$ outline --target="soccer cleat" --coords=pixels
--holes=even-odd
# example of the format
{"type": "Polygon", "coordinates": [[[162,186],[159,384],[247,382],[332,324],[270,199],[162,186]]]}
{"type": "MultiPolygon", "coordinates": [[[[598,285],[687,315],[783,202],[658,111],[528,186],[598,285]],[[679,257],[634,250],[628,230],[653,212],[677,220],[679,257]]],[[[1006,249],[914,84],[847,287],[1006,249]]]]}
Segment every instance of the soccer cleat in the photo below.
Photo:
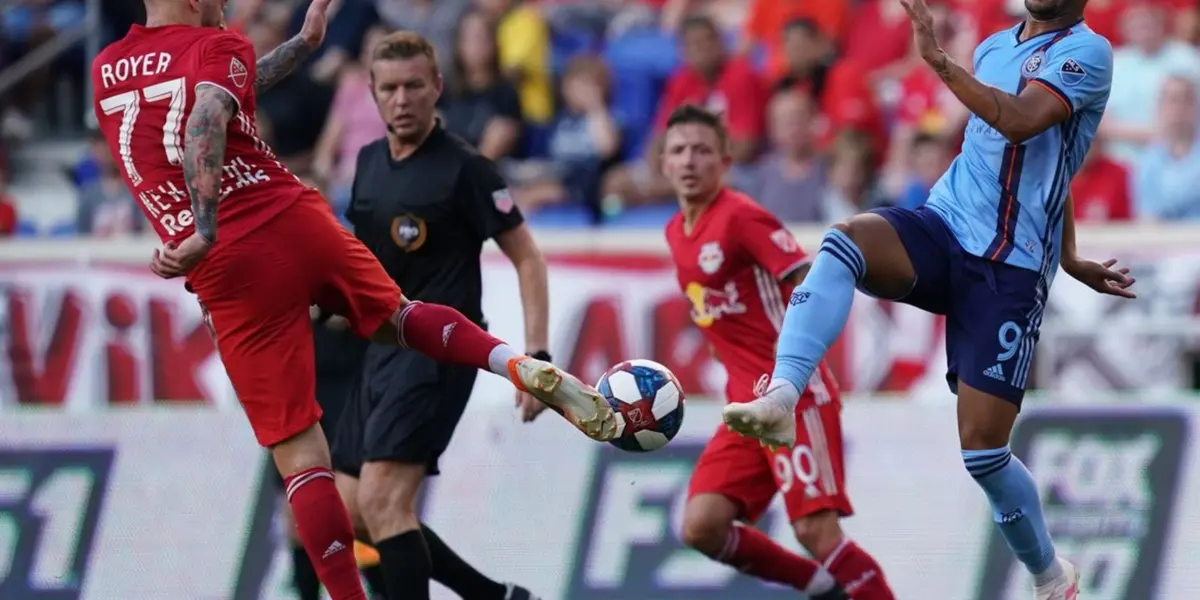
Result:
{"type": "Polygon", "coordinates": [[[364,569],[376,566],[380,563],[380,557],[378,552],[374,547],[355,540],[353,549],[357,565],[360,569],[364,569]]]}
{"type": "Polygon", "coordinates": [[[852,600],[851,596],[839,586],[828,592],[818,595],[810,596],[810,600],[852,600]]]}
{"type": "Polygon", "coordinates": [[[790,448],[795,444],[796,436],[795,414],[794,409],[790,410],[775,398],[763,397],[747,403],[730,404],[723,409],[722,416],[725,423],[730,430],[742,435],[758,439],[766,446],[773,448],[784,447],[790,448]]]}
{"type": "Polygon", "coordinates": [[[559,413],[587,436],[598,441],[609,441],[617,435],[617,416],[603,396],[592,387],[585,384],[573,376],[547,362],[527,357],[518,357],[509,361],[508,368],[511,380],[518,389],[529,393],[559,413]]]}
{"type": "Polygon", "coordinates": [[[524,587],[510,583],[505,584],[506,590],[504,600],[541,600],[540,598],[524,587]]]}
{"type": "Polygon", "coordinates": [[[1046,584],[1035,587],[1036,600],[1079,600],[1079,589],[1080,575],[1076,567],[1066,559],[1056,558],[1063,569],[1063,576],[1046,584]]]}

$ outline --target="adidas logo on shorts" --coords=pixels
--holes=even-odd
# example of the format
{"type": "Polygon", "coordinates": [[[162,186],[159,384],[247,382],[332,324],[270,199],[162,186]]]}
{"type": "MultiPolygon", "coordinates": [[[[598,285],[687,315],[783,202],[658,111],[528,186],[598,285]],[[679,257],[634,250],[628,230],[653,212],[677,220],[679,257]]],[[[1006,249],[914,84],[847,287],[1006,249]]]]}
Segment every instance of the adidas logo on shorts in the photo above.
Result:
{"type": "Polygon", "coordinates": [[[991,367],[984,370],[983,374],[988,377],[1002,382],[1007,380],[1000,364],[996,364],[991,367]]]}

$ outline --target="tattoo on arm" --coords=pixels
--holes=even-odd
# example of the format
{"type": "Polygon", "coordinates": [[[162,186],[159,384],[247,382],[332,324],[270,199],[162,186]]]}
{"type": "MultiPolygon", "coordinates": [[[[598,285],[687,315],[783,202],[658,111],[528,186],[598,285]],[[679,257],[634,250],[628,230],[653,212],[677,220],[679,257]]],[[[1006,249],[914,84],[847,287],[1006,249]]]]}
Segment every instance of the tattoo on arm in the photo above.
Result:
{"type": "Polygon", "coordinates": [[[202,85],[197,87],[197,97],[187,121],[184,142],[183,168],[186,185],[190,195],[196,232],[211,243],[215,243],[217,239],[217,210],[221,195],[221,185],[228,124],[238,110],[237,101],[227,92],[211,85],[202,85]]]}
{"type": "Polygon", "coordinates": [[[312,48],[298,36],[294,36],[259,59],[256,64],[255,92],[262,93],[271,88],[284,78],[295,70],[297,66],[311,54],[312,48]]]}

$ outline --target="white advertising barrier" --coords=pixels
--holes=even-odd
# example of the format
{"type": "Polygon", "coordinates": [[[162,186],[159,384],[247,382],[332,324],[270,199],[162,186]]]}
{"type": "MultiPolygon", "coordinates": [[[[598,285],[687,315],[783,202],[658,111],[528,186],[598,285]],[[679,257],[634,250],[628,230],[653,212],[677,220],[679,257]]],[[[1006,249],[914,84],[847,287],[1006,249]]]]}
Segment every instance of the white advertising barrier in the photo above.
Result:
{"type": "MultiPolygon", "coordinates": [[[[143,408],[86,415],[13,412],[0,416],[0,598],[7,600],[216,600],[287,599],[288,560],[275,525],[279,491],[264,475],[265,462],[239,415],[217,411],[143,408]]],[[[720,420],[717,404],[692,401],[680,436],[660,452],[636,455],[588,441],[552,414],[521,426],[510,408],[498,402],[472,403],[442,464],[443,474],[428,485],[421,501],[423,519],[462,555],[493,576],[527,585],[548,600],[746,600],[796,598],[794,591],[761,584],[681,548],[678,531],[691,467],[720,420]]],[[[1197,398],[1161,405],[1028,408],[1012,444],[1032,469],[1046,503],[1046,517],[1060,548],[1084,570],[1083,596],[1091,600],[1162,600],[1200,597],[1200,571],[1193,566],[1200,549],[1200,447],[1189,437],[1200,420],[1197,398]]],[[[843,413],[849,489],[858,514],[844,523],[847,531],[880,560],[900,599],[1025,600],[1031,595],[1026,580],[995,531],[984,496],[960,464],[953,409],[919,403],[850,402],[843,413]]],[[[776,505],[759,524],[789,548],[797,548],[782,510],[776,505]]],[[[501,381],[479,386],[480,396],[506,392],[501,381]]],[[[455,598],[438,586],[437,600],[455,598]]]]}
{"type": "MultiPolygon", "coordinates": [[[[224,407],[237,406],[193,299],[178,281],[159,281],[145,266],[155,241],[0,242],[0,404],[52,404],[82,411],[94,406],[149,403],[153,400],[205,401],[224,407]]],[[[1059,277],[1049,300],[1038,360],[1031,381],[1043,388],[1070,390],[1170,390],[1188,386],[1191,376],[1190,358],[1200,350],[1200,231],[1193,229],[1082,229],[1080,236],[1092,257],[1119,256],[1134,267],[1141,298],[1133,303],[1094,293],[1065,276],[1059,277]]],[[[724,376],[692,322],[694,311],[715,315],[734,308],[750,290],[710,290],[694,301],[683,297],[657,231],[559,234],[538,233],[550,261],[552,354],[586,379],[596,378],[606,367],[630,355],[651,358],[672,367],[687,389],[720,393],[724,376]]],[[[922,397],[946,397],[943,319],[908,307],[859,296],[845,334],[828,357],[844,389],[862,392],[895,392],[922,397]]],[[[491,251],[484,267],[485,310],[495,334],[519,345],[523,330],[516,275],[503,258],[491,251]]],[[[810,249],[818,246],[820,230],[799,230],[799,238],[810,249]]]]}

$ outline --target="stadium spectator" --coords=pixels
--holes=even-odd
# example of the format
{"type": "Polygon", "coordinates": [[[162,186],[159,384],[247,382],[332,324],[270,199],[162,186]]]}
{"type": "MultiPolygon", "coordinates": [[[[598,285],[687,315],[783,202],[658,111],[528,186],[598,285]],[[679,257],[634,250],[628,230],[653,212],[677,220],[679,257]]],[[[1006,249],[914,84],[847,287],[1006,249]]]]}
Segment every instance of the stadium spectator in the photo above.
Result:
{"type": "Polygon", "coordinates": [[[730,152],[735,162],[750,162],[757,156],[764,129],[766,94],[762,81],[753,68],[745,59],[728,56],[717,25],[708,17],[688,17],[680,29],[683,63],[669,79],[658,107],[655,140],[652,146],[656,156],[660,151],[662,134],[669,116],[674,109],[685,104],[696,104],[723,115],[729,128],[730,140],[730,152]]]}
{"type": "Polygon", "coordinates": [[[824,200],[825,222],[839,222],[859,213],[888,204],[877,185],[877,173],[872,141],[868,135],[854,130],[847,130],[838,134],[832,145],[830,162],[829,181],[824,200]]]}
{"type": "MultiPolygon", "coordinates": [[[[302,67],[283,79],[268,91],[258,96],[258,107],[259,127],[273,130],[272,149],[284,164],[294,172],[306,172],[310,170],[313,149],[324,125],[324,119],[319,117],[327,114],[331,105],[334,91],[332,86],[320,84],[311,76],[308,69],[302,67]]],[[[252,41],[258,58],[285,41],[285,25],[266,19],[258,19],[246,25],[246,36],[252,41]]],[[[333,20],[338,19],[335,12],[333,20]]]]}
{"type": "Polygon", "coordinates": [[[111,154],[106,141],[99,129],[92,129],[89,134],[87,149],[71,169],[70,176],[77,189],[81,189],[100,178],[103,163],[111,163],[111,154]]]}
{"type": "Polygon", "coordinates": [[[601,58],[589,55],[580,55],[573,59],[564,72],[562,86],[563,110],[551,129],[549,144],[550,163],[530,164],[534,172],[529,174],[527,180],[514,190],[514,196],[523,211],[530,212],[544,205],[565,201],[592,208],[595,218],[599,218],[599,195],[601,178],[606,169],[612,166],[621,148],[622,139],[620,119],[611,110],[611,73],[601,58]]]}
{"type": "Polygon", "coordinates": [[[825,161],[819,154],[816,144],[819,116],[815,102],[809,94],[795,90],[788,90],[776,94],[770,103],[768,133],[771,149],[756,165],[737,170],[733,176],[736,186],[785,223],[824,223],[824,200],[827,176],[825,161]]]}
{"type": "MultiPolygon", "coordinates": [[[[330,96],[324,98],[325,103],[330,100],[333,86],[342,67],[353,62],[361,53],[366,31],[379,20],[373,5],[368,0],[332,0],[328,14],[328,24],[325,42],[304,61],[308,68],[302,68],[297,72],[303,72],[315,82],[330,89],[330,96]]],[[[291,9],[282,11],[287,21],[284,27],[285,37],[291,37],[301,30],[309,2],[290,3],[291,9]]],[[[271,6],[286,7],[289,3],[272,1],[271,6]]]]}
{"type": "Polygon", "coordinates": [[[339,78],[334,100],[314,152],[312,170],[316,180],[329,192],[328,196],[335,204],[335,214],[341,214],[348,199],[349,186],[353,179],[358,152],[365,145],[386,135],[386,127],[379,117],[371,90],[368,67],[370,62],[372,48],[385,33],[384,29],[375,26],[367,34],[359,62],[345,65],[339,78]]]}
{"type": "Polygon", "coordinates": [[[886,150],[886,128],[868,80],[868,69],[852,60],[838,57],[831,39],[825,35],[813,20],[798,19],[787,23],[784,33],[784,51],[785,67],[775,84],[775,89],[800,89],[812,94],[818,99],[820,111],[827,118],[829,126],[823,134],[823,142],[829,142],[843,130],[852,129],[867,133],[872,141],[874,156],[881,157],[886,150]]]}
{"type": "Polygon", "coordinates": [[[1194,81],[1187,77],[1171,76],[1163,84],[1160,102],[1158,135],[1148,146],[1136,165],[1134,191],[1135,213],[1139,219],[1174,221],[1200,219],[1200,145],[1196,142],[1199,133],[1197,91],[1194,81]]]}
{"type": "Polygon", "coordinates": [[[808,21],[828,39],[836,41],[840,38],[850,13],[847,0],[753,0],[742,37],[740,51],[746,55],[758,47],[766,51],[766,73],[773,78],[781,76],[786,69],[784,32],[788,24],[798,20],[808,21]]]}
{"type": "Polygon", "coordinates": [[[517,89],[502,75],[497,45],[496,28],[483,12],[472,10],[463,15],[458,24],[455,36],[451,74],[438,104],[447,129],[463,138],[476,147],[484,156],[496,160],[510,155],[516,148],[521,136],[521,107],[517,89]]]}
{"type": "Polygon", "coordinates": [[[955,153],[945,139],[926,133],[921,133],[911,139],[911,144],[906,153],[911,156],[912,171],[898,198],[897,205],[910,209],[916,209],[925,203],[933,186],[949,168],[955,153]]]}
{"type": "Polygon", "coordinates": [[[642,204],[659,201],[672,195],[670,185],[659,171],[659,158],[667,119],[674,109],[685,104],[701,105],[724,116],[730,133],[730,153],[736,163],[750,163],[757,157],[764,131],[766,91],[762,81],[751,65],[743,59],[728,56],[716,25],[706,17],[693,16],[686,19],[680,29],[683,63],[670,78],[658,105],[653,139],[647,144],[645,163],[628,164],[612,169],[606,177],[603,187],[606,204],[642,204]]]}
{"type": "MultiPolygon", "coordinates": [[[[891,193],[903,193],[914,165],[909,149],[913,147],[915,138],[922,134],[952,140],[957,145],[970,114],[919,56],[919,52],[914,46],[910,51],[899,79],[899,94],[894,110],[894,121],[890,136],[883,185],[891,193]]],[[[962,20],[945,2],[933,2],[929,6],[938,38],[943,41],[947,50],[959,64],[971,64],[974,45],[968,29],[958,26],[962,20]]]]}
{"type": "Polygon", "coordinates": [[[16,234],[17,218],[17,214],[14,201],[5,193],[0,195],[0,237],[7,237],[16,234]]]}
{"type": "Polygon", "coordinates": [[[677,31],[684,21],[691,16],[705,17],[711,20],[723,34],[735,35],[745,30],[748,14],[746,0],[666,0],[662,5],[661,10],[663,17],[662,21],[665,31],[677,31]]]}
{"type": "Polygon", "coordinates": [[[127,235],[144,231],[146,222],[134,198],[126,185],[106,146],[94,148],[95,175],[80,186],[77,201],[75,226],[77,233],[97,237],[111,237],[127,235]]]}
{"type": "Polygon", "coordinates": [[[969,44],[972,48],[984,39],[996,32],[1015,26],[1023,18],[1021,14],[1024,10],[1022,2],[1010,0],[948,0],[957,15],[962,18],[964,30],[969,44]]]}
{"type": "MultiPolygon", "coordinates": [[[[842,46],[847,59],[866,66],[872,74],[872,84],[884,77],[889,77],[907,70],[912,62],[909,50],[912,37],[910,21],[902,5],[897,0],[863,0],[857,4],[849,23],[842,46]]],[[[929,0],[930,7],[939,4],[939,0],[929,0]]],[[[952,38],[938,38],[945,41],[952,38]]]]}
{"type": "Polygon", "coordinates": [[[1123,13],[1121,29],[1129,44],[1114,50],[1113,82],[1104,122],[1101,131],[1109,141],[1108,151],[1116,159],[1127,164],[1135,162],[1141,149],[1155,137],[1155,112],[1159,91],[1164,89],[1164,81],[1172,75],[1186,75],[1194,81],[1200,81],[1200,51],[1186,44],[1167,37],[1167,10],[1159,0],[1154,0],[1133,5],[1123,13]]]}
{"type": "Polygon", "coordinates": [[[517,86],[522,114],[527,121],[540,125],[548,124],[554,116],[554,89],[550,70],[551,44],[549,28],[535,5],[521,0],[476,0],[476,5],[497,25],[496,36],[500,65],[504,75],[517,86]]]}
{"type": "Polygon", "coordinates": [[[391,30],[404,30],[413,31],[421,35],[432,43],[437,53],[439,68],[445,77],[454,77],[453,60],[455,44],[455,33],[461,16],[471,8],[471,0],[374,0],[374,8],[383,26],[391,30]]]}
{"type": "Polygon", "coordinates": [[[1094,143],[1071,183],[1075,220],[1079,223],[1123,222],[1131,219],[1132,211],[1130,184],[1130,172],[1125,166],[1106,155],[1102,144],[1094,143]]]}
{"type": "MultiPolygon", "coordinates": [[[[1084,16],[1088,25],[1092,30],[1108,39],[1114,47],[1127,41],[1123,38],[1119,21],[1130,4],[1130,0],[1089,0],[1084,12],[1084,16]]],[[[1147,0],[1133,0],[1133,2],[1143,2],[1147,0]]]]}

